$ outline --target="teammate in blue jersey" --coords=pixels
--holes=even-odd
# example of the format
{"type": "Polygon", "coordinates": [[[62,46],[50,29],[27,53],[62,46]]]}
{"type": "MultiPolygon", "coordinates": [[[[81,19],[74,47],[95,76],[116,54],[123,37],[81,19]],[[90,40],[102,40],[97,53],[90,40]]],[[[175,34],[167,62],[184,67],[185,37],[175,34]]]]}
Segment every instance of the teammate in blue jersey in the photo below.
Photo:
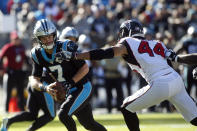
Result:
{"type": "MultiPolygon", "coordinates": [[[[34,131],[42,127],[55,118],[56,114],[55,103],[52,96],[46,92],[42,92],[39,88],[38,90],[31,88],[30,84],[28,84],[27,89],[28,89],[28,93],[27,106],[28,110],[26,111],[21,112],[11,117],[3,119],[1,127],[1,131],[7,131],[8,129],[13,123],[27,121],[33,121],[33,122],[29,128],[28,127],[27,131],[34,131]],[[38,117],[39,111],[40,110],[44,111],[43,112],[43,115],[39,116],[38,117]]],[[[41,82],[46,85],[49,84],[53,80],[46,74],[48,73],[44,71],[43,76],[42,74],[41,82]]]]}
{"type": "Polygon", "coordinates": [[[73,120],[72,115],[76,116],[81,124],[88,130],[101,131],[107,130],[101,125],[94,120],[91,106],[89,102],[93,90],[91,84],[87,78],[87,74],[89,70],[89,68],[85,61],[83,60],[63,61],[55,58],[56,53],[64,50],[71,51],[77,51],[77,45],[69,40],[61,41],[57,41],[56,28],[52,22],[46,19],[38,20],[35,26],[33,33],[39,44],[31,50],[31,54],[33,62],[33,66],[32,75],[30,81],[32,87],[40,89],[46,91],[52,95],[57,94],[53,88],[55,82],[47,86],[43,85],[40,81],[41,76],[42,72],[42,68],[45,67],[49,73],[51,73],[58,82],[64,83],[65,87],[69,87],[69,94],[67,94],[67,98],[65,100],[62,104],[59,111],[58,116],[60,120],[66,127],[70,131],[75,131],[77,130],[75,121],[73,120]]]}

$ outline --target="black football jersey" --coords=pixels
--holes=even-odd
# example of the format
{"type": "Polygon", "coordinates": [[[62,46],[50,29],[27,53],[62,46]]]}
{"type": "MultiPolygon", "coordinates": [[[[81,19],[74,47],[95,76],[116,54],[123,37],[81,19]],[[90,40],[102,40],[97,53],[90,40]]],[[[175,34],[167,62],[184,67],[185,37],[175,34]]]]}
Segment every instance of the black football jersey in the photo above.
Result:
{"type": "MultiPolygon", "coordinates": [[[[43,66],[49,73],[52,73],[55,78],[60,82],[62,82],[69,81],[76,73],[85,63],[85,61],[83,60],[75,60],[65,61],[67,60],[61,61],[55,58],[55,54],[58,52],[65,50],[76,52],[78,47],[76,44],[69,40],[67,40],[63,42],[61,41],[57,41],[54,46],[53,52],[52,54],[48,54],[41,46],[37,46],[32,49],[31,51],[31,55],[33,62],[33,66],[32,75],[38,77],[42,77],[43,70],[43,66]]],[[[84,78],[79,81],[76,85],[81,84],[85,84],[83,83],[87,82],[87,76],[84,77],[84,78]]]]}

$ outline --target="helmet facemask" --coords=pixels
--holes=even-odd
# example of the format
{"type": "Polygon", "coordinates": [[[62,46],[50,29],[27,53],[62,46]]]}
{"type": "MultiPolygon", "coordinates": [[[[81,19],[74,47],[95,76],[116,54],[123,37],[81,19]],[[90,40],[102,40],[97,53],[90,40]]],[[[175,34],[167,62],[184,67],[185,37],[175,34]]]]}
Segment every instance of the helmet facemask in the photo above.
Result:
{"type": "Polygon", "coordinates": [[[43,46],[43,48],[48,50],[53,49],[53,48],[55,44],[55,42],[57,38],[56,33],[54,33],[47,35],[43,36],[39,36],[37,39],[39,42],[41,46],[42,48],[43,46]],[[48,44],[44,43],[41,41],[42,37],[50,37],[52,34],[53,37],[53,41],[52,42],[48,44]]]}
{"type": "Polygon", "coordinates": [[[118,34],[118,41],[122,38],[129,36],[128,34],[130,34],[128,32],[130,31],[123,29],[125,28],[121,28],[118,34]]]}

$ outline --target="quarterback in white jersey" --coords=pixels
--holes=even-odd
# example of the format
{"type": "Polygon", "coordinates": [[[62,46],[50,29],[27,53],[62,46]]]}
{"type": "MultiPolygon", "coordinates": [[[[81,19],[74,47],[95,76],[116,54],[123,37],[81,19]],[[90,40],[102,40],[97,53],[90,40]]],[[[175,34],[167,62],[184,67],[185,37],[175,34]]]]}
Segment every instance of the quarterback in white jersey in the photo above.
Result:
{"type": "Polygon", "coordinates": [[[119,34],[119,41],[116,45],[109,48],[103,49],[98,49],[92,50],[88,52],[79,53],[77,52],[73,53],[69,52],[61,52],[55,56],[66,60],[79,59],[99,60],[104,59],[110,59],[117,56],[122,56],[125,61],[129,64],[132,70],[135,70],[141,74],[145,78],[148,83],[148,85],[142,88],[132,95],[128,97],[124,100],[121,108],[124,118],[129,130],[134,131],[140,131],[138,118],[136,114],[136,111],[152,106],[161,102],[165,100],[169,100],[177,109],[183,116],[185,120],[196,126],[197,126],[197,108],[195,103],[192,99],[187,93],[182,79],[180,75],[172,68],[168,64],[165,58],[165,52],[167,49],[163,43],[155,40],[145,40],[143,30],[143,28],[139,22],[135,20],[127,20],[121,24],[119,34]]]}

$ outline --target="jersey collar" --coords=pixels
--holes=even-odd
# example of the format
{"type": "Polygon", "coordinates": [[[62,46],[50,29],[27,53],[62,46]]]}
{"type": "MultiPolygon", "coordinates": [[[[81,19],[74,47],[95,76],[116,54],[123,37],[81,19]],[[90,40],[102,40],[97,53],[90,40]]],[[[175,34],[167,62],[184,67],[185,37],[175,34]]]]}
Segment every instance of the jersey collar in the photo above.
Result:
{"type": "Polygon", "coordinates": [[[52,64],[53,64],[55,57],[57,46],[56,44],[55,47],[54,47],[51,59],[47,57],[49,56],[47,56],[45,51],[44,48],[41,48],[41,53],[44,59],[48,62],[52,64]]]}

